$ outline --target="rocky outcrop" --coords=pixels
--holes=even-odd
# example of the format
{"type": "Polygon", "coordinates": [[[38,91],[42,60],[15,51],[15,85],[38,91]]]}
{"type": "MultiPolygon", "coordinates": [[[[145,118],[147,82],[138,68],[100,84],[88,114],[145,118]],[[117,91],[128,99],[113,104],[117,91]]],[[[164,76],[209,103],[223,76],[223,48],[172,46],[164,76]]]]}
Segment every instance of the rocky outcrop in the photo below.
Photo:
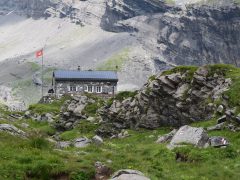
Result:
{"type": "MultiPolygon", "coordinates": [[[[226,98],[221,95],[228,89],[231,84],[231,79],[225,79],[221,74],[211,74],[209,67],[207,66],[198,68],[195,72],[190,69],[183,72],[178,72],[167,75],[160,75],[149,81],[141,91],[134,97],[127,98],[121,102],[119,101],[114,101],[110,107],[105,107],[99,112],[104,122],[105,122],[109,128],[109,122],[113,128],[111,129],[118,129],[135,128],[139,127],[153,129],[162,126],[173,126],[177,127],[194,122],[210,119],[217,108],[212,102],[220,98],[226,98]]],[[[103,131],[104,127],[99,129],[103,131]]]]}
{"type": "Polygon", "coordinates": [[[67,130],[71,129],[78,124],[80,120],[88,118],[84,112],[84,108],[85,108],[87,104],[96,102],[93,99],[89,98],[86,96],[76,96],[72,98],[74,99],[68,100],[67,100],[61,108],[60,117],[54,124],[55,128],[59,130],[67,130]]]}

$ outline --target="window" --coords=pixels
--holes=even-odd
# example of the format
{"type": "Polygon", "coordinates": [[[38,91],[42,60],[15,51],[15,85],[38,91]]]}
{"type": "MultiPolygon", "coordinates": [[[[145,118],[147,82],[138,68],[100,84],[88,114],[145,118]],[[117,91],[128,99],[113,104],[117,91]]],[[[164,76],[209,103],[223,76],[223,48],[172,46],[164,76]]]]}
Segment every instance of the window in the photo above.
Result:
{"type": "Polygon", "coordinates": [[[102,87],[100,86],[96,86],[96,92],[98,93],[102,93],[102,87]]]}
{"type": "Polygon", "coordinates": [[[77,90],[76,86],[70,86],[70,90],[71,92],[75,92],[77,90]]]}
{"type": "Polygon", "coordinates": [[[87,91],[92,93],[93,91],[93,86],[89,85],[88,87],[87,85],[87,91]]]}

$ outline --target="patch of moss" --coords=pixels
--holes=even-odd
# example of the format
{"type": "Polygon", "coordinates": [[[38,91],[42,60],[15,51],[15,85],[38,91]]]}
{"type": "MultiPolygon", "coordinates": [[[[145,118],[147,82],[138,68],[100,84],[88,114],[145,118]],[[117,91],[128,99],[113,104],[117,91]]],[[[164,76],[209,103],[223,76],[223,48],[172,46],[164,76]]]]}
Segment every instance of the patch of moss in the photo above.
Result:
{"type": "Polygon", "coordinates": [[[178,66],[174,68],[166,71],[162,72],[162,75],[169,75],[175,73],[179,73],[183,74],[186,73],[186,75],[185,80],[187,81],[191,81],[193,77],[194,74],[198,68],[197,66],[178,66]]]}
{"type": "Polygon", "coordinates": [[[89,98],[93,99],[94,100],[96,101],[94,103],[90,103],[86,105],[82,112],[84,114],[88,116],[96,116],[97,110],[101,108],[104,104],[104,100],[100,97],[97,96],[93,94],[86,93],[85,95],[89,98]]]}
{"type": "Polygon", "coordinates": [[[117,93],[114,98],[110,98],[107,102],[107,104],[106,102],[107,106],[111,106],[114,100],[114,99],[119,101],[123,101],[123,100],[128,98],[131,97],[135,97],[133,96],[137,95],[138,92],[136,91],[123,91],[118,93],[117,93]]]}
{"type": "Polygon", "coordinates": [[[123,92],[118,92],[120,93],[116,94],[115,99],[121,101],[130,97],[134,97],[137,93],[137,91],[121,91],[123,92]]]}
{"type": "Polygon", "coordinates": [[[165,3],[169,5],[175,5],[175,0],[165,0],[165,3]]]}
{"type": "Polygon", "coordinates": [[[60,138],[65,141],[73,140],[74,139],[80,136],[80,132],[79,132],[75,129],[73,130],[66,131],[60,134],[60,138]]]}
{"type": "Polygon", "coordinates": [[[149,80],[150,82],[156,80],[156,75],[153,75],[149,77],[149,80]]]}
{"type": "Polygon", "coordinates": [[[60,134],[60,138],[65,141],[67,141],[72,140],[76,138],[85,136],[89,138],[92,138],[95,134],[96,129],[100,126],[93,123],[89,122],[85,120],[83,120],[72,130],[66,131],[60,134]]]}
{"type": "Polygon", "coordinates": [[[236,68],[232,65],[226,64],[215,64],[213,65],[209,65],[207,66],[208,70],[208,76],[214,76],[214,74],[221,75],[225,77],[229,72],[235,69],[236,68]]]}

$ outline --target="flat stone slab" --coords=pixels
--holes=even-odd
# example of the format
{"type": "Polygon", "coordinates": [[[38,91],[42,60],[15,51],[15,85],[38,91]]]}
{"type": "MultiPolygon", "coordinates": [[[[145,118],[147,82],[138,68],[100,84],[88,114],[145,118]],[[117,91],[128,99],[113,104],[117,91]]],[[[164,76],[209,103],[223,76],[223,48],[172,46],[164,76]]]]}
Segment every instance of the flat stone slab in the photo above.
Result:
{"type": "Polygon", "coordinates": [[[143,173],[139,171],[135,170],[127,169],[123,169],[125,170],[120,170],[114,173],[114,174],[110,180],[150,180],[149,178],[145,177],[143,173]]]}
{"type": "Polygon", "coordinates": [[[202,128],[190,127],[192,126],[184,125],[186,126],[182,126],[173,137],[169,145],[170,145],[169,148],[173,148],[180,145],[186,144],[190,144],[194,145],[198,147],[205,147],[208,143],[209,138],[208,135],[204,129],[202,128]]]}
{"type": "Polygon", "coordinates": [[[26,137],[26,133],[23,131],[12,125],[8,124],[0,124],[0,131],[8,133],[12,135],[21,137],[25,138],[26,137]]]}
{"type": "Polygon", "coordinates": [[[218,147],[227,146],[229,145],[229,142],[226,138],[218,136],[213,136],[215,137],[211,137],[210,140],[210,145],[214,147],[218,147]]]}
{"type": "Polygon", "coordinates": [[[89,139],[85,137],[83,137],[75,139],[73,143],[74,147],[81,148],[88,146],[91,142],[91,140],[89,140],[89,139]]]}

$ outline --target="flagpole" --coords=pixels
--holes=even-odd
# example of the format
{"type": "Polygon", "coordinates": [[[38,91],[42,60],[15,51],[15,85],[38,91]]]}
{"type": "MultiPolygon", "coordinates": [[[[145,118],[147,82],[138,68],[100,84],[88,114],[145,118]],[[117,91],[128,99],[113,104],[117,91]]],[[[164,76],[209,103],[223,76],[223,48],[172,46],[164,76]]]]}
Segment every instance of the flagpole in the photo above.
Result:
{"type": "MultiPolygon", "coordinates": [[[[42,100],[43,98],[43,53],[42,54],[42,71],[41,75],[42,83],[42,100]]],[[[42,48],[42,53],[43,51],[43,50],[42,48]]]]}

